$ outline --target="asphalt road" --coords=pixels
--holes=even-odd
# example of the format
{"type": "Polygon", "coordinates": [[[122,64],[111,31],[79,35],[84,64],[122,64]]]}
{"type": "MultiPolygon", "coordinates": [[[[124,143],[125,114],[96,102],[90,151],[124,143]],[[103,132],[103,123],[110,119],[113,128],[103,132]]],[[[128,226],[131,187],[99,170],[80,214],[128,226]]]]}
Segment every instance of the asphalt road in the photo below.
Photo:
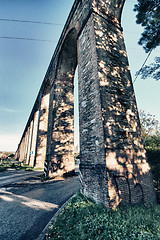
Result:
{"type": "MultiPolygon", "coordinates": [[[[16,173],[10,172],[11,176],[7,178],[8,173],[0,174],[0,182],[8,179],[12,179],[14,183],[11,183],[7,186],[4,187],[4,181],[3,183],[3,187],[0,188],[0,239],[5,240],[35,240],[39,235],[59,208],[74,194],[79,191],[80,185],[78,177],[74,177],[70,178],[51,181],[44,183],[33,181],[30,183],[23,181],[15,183],[17,176],[14,177],[13,175],[21,173],[16,173]]],[[[20,176],[22,181],[22,175],[18,175],[20,176]]],[[[29,179],[32,175],[28,175],[29,179]]]]}
{"type": "Polygon", "coordinates": [[[10,184],[21,181],[22,180],[27,179],[31,177],[32,177],[32,178],[40,175],[43,174],[43,171],[16,171],[15,169],[11,170],[13,169],[9,170],[6,170],[8,171],[2,172],[0,174],[0,187],[10,184]]]}

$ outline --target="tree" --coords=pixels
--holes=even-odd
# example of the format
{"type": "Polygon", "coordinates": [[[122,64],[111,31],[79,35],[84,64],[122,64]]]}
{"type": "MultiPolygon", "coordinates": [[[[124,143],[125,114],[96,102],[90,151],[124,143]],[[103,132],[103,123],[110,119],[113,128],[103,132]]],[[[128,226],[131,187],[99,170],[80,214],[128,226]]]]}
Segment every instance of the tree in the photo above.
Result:
{"type": "Polygon", "coordinates": [[[139,69],[141,70],[137,73],[141,75],[142,79],[147,79],[145,78],[150,77],[156,80],[156,81],[159,80],[160,80],[160,57],[156,57],[155,59],[155,63],[151,63],[149,66],[145,66],[141,69],[139,69]]]}
{"type": "MultiPolygon", "coordinates": [[[[145,28],[140,39],[138,43],[143,46],[143,47],[146,52],[146,53],[150,52],[154,49],[160,45],[160,0],[138,0],[138,2],[134,7],[134,11],[138,12],[137,13],[136,18],[136,23],[141,25],[145,28]]],[[[149,76],[159,81],[160,77],[160,59],[158,56],[156,59],[155,57],[155,62],[148,66],[143,67],[139,72],[143,79],[147,78],[149,76]]]]}
{"type": "Polygon", "coordinates": [[[137,20],[136,19],[136,23],[141,25],[144,27],[144,31],[139,41],[139,44],[143,46],[146,52],[149,52],[150,50],[155,48],[160,45],[160,0],[138,0],[138,5],[137,3],[134,7],[134,11],[138,12],[136,16],[137,20]]]}
{"type": "Polygon", "coordinates": [[[160,148],[160,129],[158,120],[156,120],[155,115],[151,115],[149,112],[148,114],[141,110],[140,110],[139,114],[141,125],[142,133],[142,137],[144,141],[144,144],[146,148],[150,148],[155,149],[160,148]]]}

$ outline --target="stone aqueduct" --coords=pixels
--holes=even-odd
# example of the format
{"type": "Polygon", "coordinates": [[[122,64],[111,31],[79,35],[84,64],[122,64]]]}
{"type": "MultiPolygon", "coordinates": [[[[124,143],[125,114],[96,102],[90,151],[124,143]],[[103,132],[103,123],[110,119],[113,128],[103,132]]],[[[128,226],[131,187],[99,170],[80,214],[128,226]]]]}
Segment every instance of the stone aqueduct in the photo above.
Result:
{"type": "Polygon", "coordinates": [[[155,195],[149,166],[146,160],[145,152],[141,136],[140,126],[136,103],[123,36],[123,31],[121,25],[121,14],[125,0],[75,0],[72,8],[52,58],[43,82],[23,134],[16,153],[16,157],[21,161],[35,167],[44,167],[45,175],[61,175],[72,172],[75,168],[74,157],[74,106],[73,81],[76,67],[78,64],[80,131],[80,169],[81,191],[87,196],[109,208],[115,207],[120,204],[147,202],[155,202],[155,195]]]}

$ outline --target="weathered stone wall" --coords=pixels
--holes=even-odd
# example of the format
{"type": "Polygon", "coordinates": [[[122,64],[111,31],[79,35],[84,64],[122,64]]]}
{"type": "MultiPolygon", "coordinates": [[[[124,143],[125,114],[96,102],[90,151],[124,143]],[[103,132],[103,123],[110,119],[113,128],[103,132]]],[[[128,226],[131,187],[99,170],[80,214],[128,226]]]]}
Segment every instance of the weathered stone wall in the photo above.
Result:
{"type": "Polygon", "coordinates": [[[102,202],[108,207],[108,196],[105,160],[104,143],[104,139],[102,117],[100,96],[98,79],[97,62],[97,56],[96,51],[94,29],[93,20],[93,16],[91,16],[84,28],[79,38],[78,43],[78,58],[79,66],[78,64],[79,82],[79,98],[80,120],[80,160],[81,158],[80,169],[82,178],[83,188],[82,190],[84,194],[92,198],[97,202],[102,202]]]}
{"type": "Polygon", "coordinates": [[[155,201],[155,196],[153,190],[153,186],[149,171],[150,169],[146,159],[145,152],[141,136],[140,125],[135,97],[133,88],[125,46],[123,36],[122,29],[116,18],[106,16],[105,11],[100,11],[99,15],[94,13],[94,26],[96,42],[96,46],[98,69],[99,82],[101,99],[102,114],[104,134],[106,161],[107,172],[109,184],[108,191],[109,189],[109,196],[111,207],[119,204],[120,203],[125,205],[128,200],[128,203],[136,203],[144,201],[155,201]],[[117,192],[119,198],[117,200],[117,192]]]}
{"type": "Polygon", "coordinates": [[[73,90],[74,86],[73,82],[76,66],[78,65],[80,124],[80,180],[82,185],[81,190],[85,195],[91,198],[95,201],[103,204],[107,207],[115,207],[120,204],[148,202],[155,202],[152,179],[150,172],[150,168],[146,161],[146,157],[141,136],[140,125],[137,108],[128,62],[123,36],[123,32],[120,23],[124,0],[114,0],[110,1],[100,0],[76,0],[74,3],[55,51],[28,121],[17,152],[20,161],[27,161],[30,165],[38,167],[44,167],[46,176],[62,175],[74,171],[75,167],[74,160],[74,123],[73,119],[74,101],[73,90]]]}

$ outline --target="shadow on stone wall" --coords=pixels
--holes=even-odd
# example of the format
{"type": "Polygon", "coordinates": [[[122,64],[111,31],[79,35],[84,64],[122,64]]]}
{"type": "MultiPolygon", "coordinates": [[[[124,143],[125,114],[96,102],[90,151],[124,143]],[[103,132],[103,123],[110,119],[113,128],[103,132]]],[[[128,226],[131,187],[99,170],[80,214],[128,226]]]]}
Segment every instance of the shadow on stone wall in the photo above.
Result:
{"type": "Polygon", "coordinates": [[[74,171],[75,167],[74,158],[74,76],[77,64],[77,33],[75,29],[71,29],[66,37],[61,49],[58,59],[53,89],[52,88],[53,100],[52,125],[52,130],[51,147],[49,167],[52,174],[59,174],[61,175],[65,173],[74,171]]]}
{"type": "Polygon", "coordinates": [[[124,43],[123,35],[121,27],[115,27],[114,19],[110,22],[104,22],[103,19],[96,15],[95,18],[95,28],[98,62],[98,69],[101,100],[104,131],[105,150],[109,193],[111,207],[118,203],[125,204],[129,203],[154,202],[155,200],[155,195],[153,189],[153,184],[149,166],[146,161],[146,157],[142,139],[137,107],[129,67],[127,55],[124,43]]]}
{"type": "Polygon", "coordinates": [[[38,128],[37,144],[36,149],[36,154],[35,159],[34,166],[39,167],[44,167],[44,163],[46,156],[47,138],[48,126],[48,122],[49,104],[50,90],[51,86],[50,85],[50,80],[46,81],[46,82],[42,97],[41,101],[40,112],[38,128]]]}
{"type": "Polygon", "coordinates": [[[63,172],[63,173],[71,171],[74,169],[74,107],[73,84],[73,76],[62,76],[59,81],[57,80],[55,84],[54,92],[55,100],[54,98],[53,119],[53,124],[52,128],[53,130],[51,144],[51,154],[50,171],[53,173],[63,172]]]}

